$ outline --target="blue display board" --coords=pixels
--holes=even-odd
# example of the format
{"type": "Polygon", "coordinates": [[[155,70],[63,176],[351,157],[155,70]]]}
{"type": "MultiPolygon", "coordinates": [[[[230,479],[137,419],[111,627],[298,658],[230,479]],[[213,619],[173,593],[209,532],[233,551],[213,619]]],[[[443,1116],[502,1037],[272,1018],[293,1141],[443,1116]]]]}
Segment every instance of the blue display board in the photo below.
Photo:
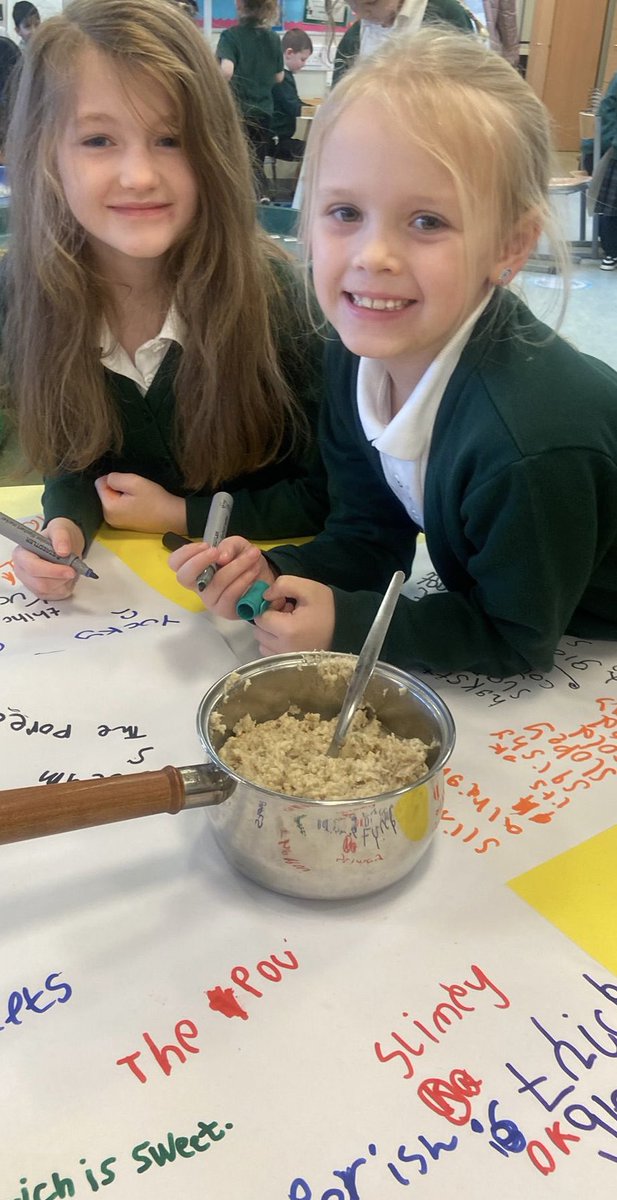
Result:
{"type": "MultiPolygon", "coordinates": [[[[282,30],[291,26],[298,27],[305,27],[311,30],[322,28],[326,30],[329,26],[323,0],[282,0],[280,7],[281,13],[280,23],[274,26],[275,29],[282,30]]],[[[236,22],[238,18],[235,0],[213,0],[212,11],[212,20],[213,28],[220,28],[236,22]]],[[[340,11],[336,12],[336,25],[342,27],[349,23],[350,11],[347,5],[340,4],[340,11]]],[[[199,0],[201,11],[204,0],[199,0]]]]}

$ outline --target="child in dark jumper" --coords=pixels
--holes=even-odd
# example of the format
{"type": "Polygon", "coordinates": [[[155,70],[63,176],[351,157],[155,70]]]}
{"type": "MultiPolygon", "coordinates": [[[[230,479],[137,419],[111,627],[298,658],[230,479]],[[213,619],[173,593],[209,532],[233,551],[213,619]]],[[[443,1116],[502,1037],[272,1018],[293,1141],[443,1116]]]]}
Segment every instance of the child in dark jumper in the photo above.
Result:
{"type": "Polygon", "coordinates": [[[199,571],[214,560],[220,568],[202,598],[209,609],[233,617],[238,598],[257,578],[268,582],[271,608],[255,620],[262,654],[316,648],[358,652],[394,570],[409,572],[420,530],[445,589],[416,601],[400,598],[383,648],[382,659],[406,668],[465,669],[497,675],[550,669],[558,641],[566,631],[580,637],[617,639],[617,373],[577,351],[538,321],[509,288],[544,228],[550,233],[549,185],[552,161],[548,114],[529,86],[503,59],[470,37],[430,29],[397,38],[338,83],[315,120],[308,149],[304,234],[319,302],[336,335],[327,342],[327,392],[320,441],[329,479],[331,511],[324,532],[304,546],[279,546],[266,557],[242,538],[229,538],[216,549],[185,546],[170,559],[180,582],[191,588],[199,571]]]}
{"type": "Polygon", "coordinates": [[[300,29],[286,30],[281,42],[284,62],[284,80],[273,87],[273,95],[274,109],[271,126],[271,134],[277,138],[276,157],[289,161],[299,161],[304,153],[306,143],[303,139],[294,137],[297,119],[301,116],[302,101],[298,93],[294,76],[304,67],[313,50],[312,41],[306,32],[300,29]]]}
{"type": "MultiPolygon", "coordinates": [[[[57,554],[83,553],[103,518],[117,528],[201,536],[215,490],[234,493],[233,528],[255,538],[316,532],[323,524],[327,501],[315,435],[322,386],[321,343],[307,319],[304,289],[293,265],[257,227],[247,144],[227,85],[201,33],[177,6],[158,0],[78,0],[43,24],[25,54],[6,147],[12,188],[12,241],[0,277],[5,397],[16,421],[26,460],[46,476],[43,503],[47,530],[57,554]]],[[[77,581],[74,571],[17,548],[13,561],[20,579],[37,594],[56,598],[68,595],[77,581]]]]}
{"type": "Polygon", "coordinates": [[[270,141],[273,110],[272,90],[274,85],[283,81],[283,54],[280,40],[270,27],[277,15],[277,0],[235,0],[239,18],[238,23],[224,30],[220,35],[216,50],[223,74],[230,84],[238,105],[253,154],[253,164],[257,197],[266,197],[267,190],[263,166],[270,141]]]}

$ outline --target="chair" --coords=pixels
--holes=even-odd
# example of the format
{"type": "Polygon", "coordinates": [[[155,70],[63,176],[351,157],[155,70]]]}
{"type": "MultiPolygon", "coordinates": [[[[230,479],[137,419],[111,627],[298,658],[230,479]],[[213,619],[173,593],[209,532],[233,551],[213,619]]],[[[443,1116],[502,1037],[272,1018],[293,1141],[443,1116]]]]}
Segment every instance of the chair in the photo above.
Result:
{"type": "MultiPolygon", "coordinates": [[[[579,113],[579,130],[581,140],[593,140],[592,175],[595,171],[601,158],[601,126],[596,117],[596,111],[585,111],[579,113]]],[[[597,215],[592,214],[591,258],[597,259],[600,255],[598,232],[599,223],[597,215]]],[[[599,106],[600,98],[600,92],[596,96],[596,102],[599,106]]]]}
{"type": "Polygon", "coordinates": [[[296,237],[299,212],[293,208],[273,205],[261,205],[256,206],[258,220],[263,229],[273,237],[296,237]]]}
{"type": "MultiPolygon", "coordinates": [[[[598,233],[598,218],[594,215],[591,222],[591,240],[587,236],[587,195],[592,176],[583,171],[578,171],[566,176],[550,178],[549,191],[550,196],[579,195],[579,238],[569,242],[578,259],[589,258],[596,261],[600,256],[598,233]]],[[[600,157],[599,130],[594,112],[580,112],[579,117],[580,140],[594,138],[593,166],[594,170],[600,157]]],[[[530,268],[551,257],[537,252],[530,261],[530,268]]]]}
{"type": "Polygon", "coordinates": [[[577,248],[587,245],[586,235],[587,231],[587,213],[586,209],[588,188],[591,176],[585,175],[576,176],[552,177],[549,184],[549,194],[554,196],[561,195],[578,194],[580,203],[579,212],[579,239],[570,243],[577,248]]]}
{"type": "MultiPolygon", "coordinates": [[[[273,134],[266,158],[266,163],[270,169],[274,194],[271,198],[275,200],[283,199],[293,201],[301,173],[303,159],[292,156],[287,149],[281,149],[279,137],[273,134]],[[278,163],[285,163],[290,168],[282,175],[287,182],[279,194],[278,163]]],[[[321,100],[318,98],[309,102],[303,101],[300,115],[297,119],[293,137],[296,142],[306,142],[311,128],[311,124],[321,100]]]]}
{"type": "Polygon", "coordinates": [[[256,204],[258,222],[274,241],[279,241],[283,245],[285,250],[302,262],[304,253],[303,245],[297,237],[299,212],[294,208],[274,205],[264,205],[256,204]]]}
{"type": "Polygon", "coordinates": [[[272,181],[271,200],[292,200],[301,164],[301,160],[294,159],[286,152],[279,149],[279,136],[273,135],[269,144],[264,164],[266,175],[272,181]],[[279,176],[278,167],[282,163],[286,164],[290,169],[279,176]]]}

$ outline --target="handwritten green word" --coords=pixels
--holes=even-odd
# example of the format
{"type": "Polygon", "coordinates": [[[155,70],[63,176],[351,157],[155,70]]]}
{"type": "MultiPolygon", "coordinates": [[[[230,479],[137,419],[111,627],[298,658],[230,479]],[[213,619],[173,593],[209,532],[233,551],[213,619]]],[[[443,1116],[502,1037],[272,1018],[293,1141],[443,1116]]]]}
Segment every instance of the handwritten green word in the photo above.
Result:
{"type": "Polygon", "coordinates": [[[156,1146],[146,1141],[140,1143],[133,1148],[131,1157],[138,1163],[137,1173],[144,1173],[155,1164],[160,1167],[175,1161],[177,1157],[188,1158],[208,1150],[212,1145],[225,1137],[226,1131],[233,1129],[233,1124],[229,1122],[222,1128],[217,1121],[204,1122],[198,1120],[198,1131],[190,1136],[176,1136],[173,1132],[168,1132],[166,1142],[159,1142],[156,1146]]]}

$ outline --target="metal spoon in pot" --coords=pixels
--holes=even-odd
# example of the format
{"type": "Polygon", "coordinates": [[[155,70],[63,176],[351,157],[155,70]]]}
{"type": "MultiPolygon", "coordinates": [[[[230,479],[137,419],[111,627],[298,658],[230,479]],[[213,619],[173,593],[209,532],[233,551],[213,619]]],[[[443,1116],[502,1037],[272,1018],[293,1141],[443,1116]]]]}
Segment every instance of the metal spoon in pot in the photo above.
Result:
{"type": "Polygon", "coordinates": [[[330,757],[338,757],[347,737],[354,716],[364,696],[367,686],[372,675],[395,609],[405,577],[403,571],[396,571],[392,578],[358,657],[356,665],[347,688],[331,743],[326,753],[330,757]]]}

